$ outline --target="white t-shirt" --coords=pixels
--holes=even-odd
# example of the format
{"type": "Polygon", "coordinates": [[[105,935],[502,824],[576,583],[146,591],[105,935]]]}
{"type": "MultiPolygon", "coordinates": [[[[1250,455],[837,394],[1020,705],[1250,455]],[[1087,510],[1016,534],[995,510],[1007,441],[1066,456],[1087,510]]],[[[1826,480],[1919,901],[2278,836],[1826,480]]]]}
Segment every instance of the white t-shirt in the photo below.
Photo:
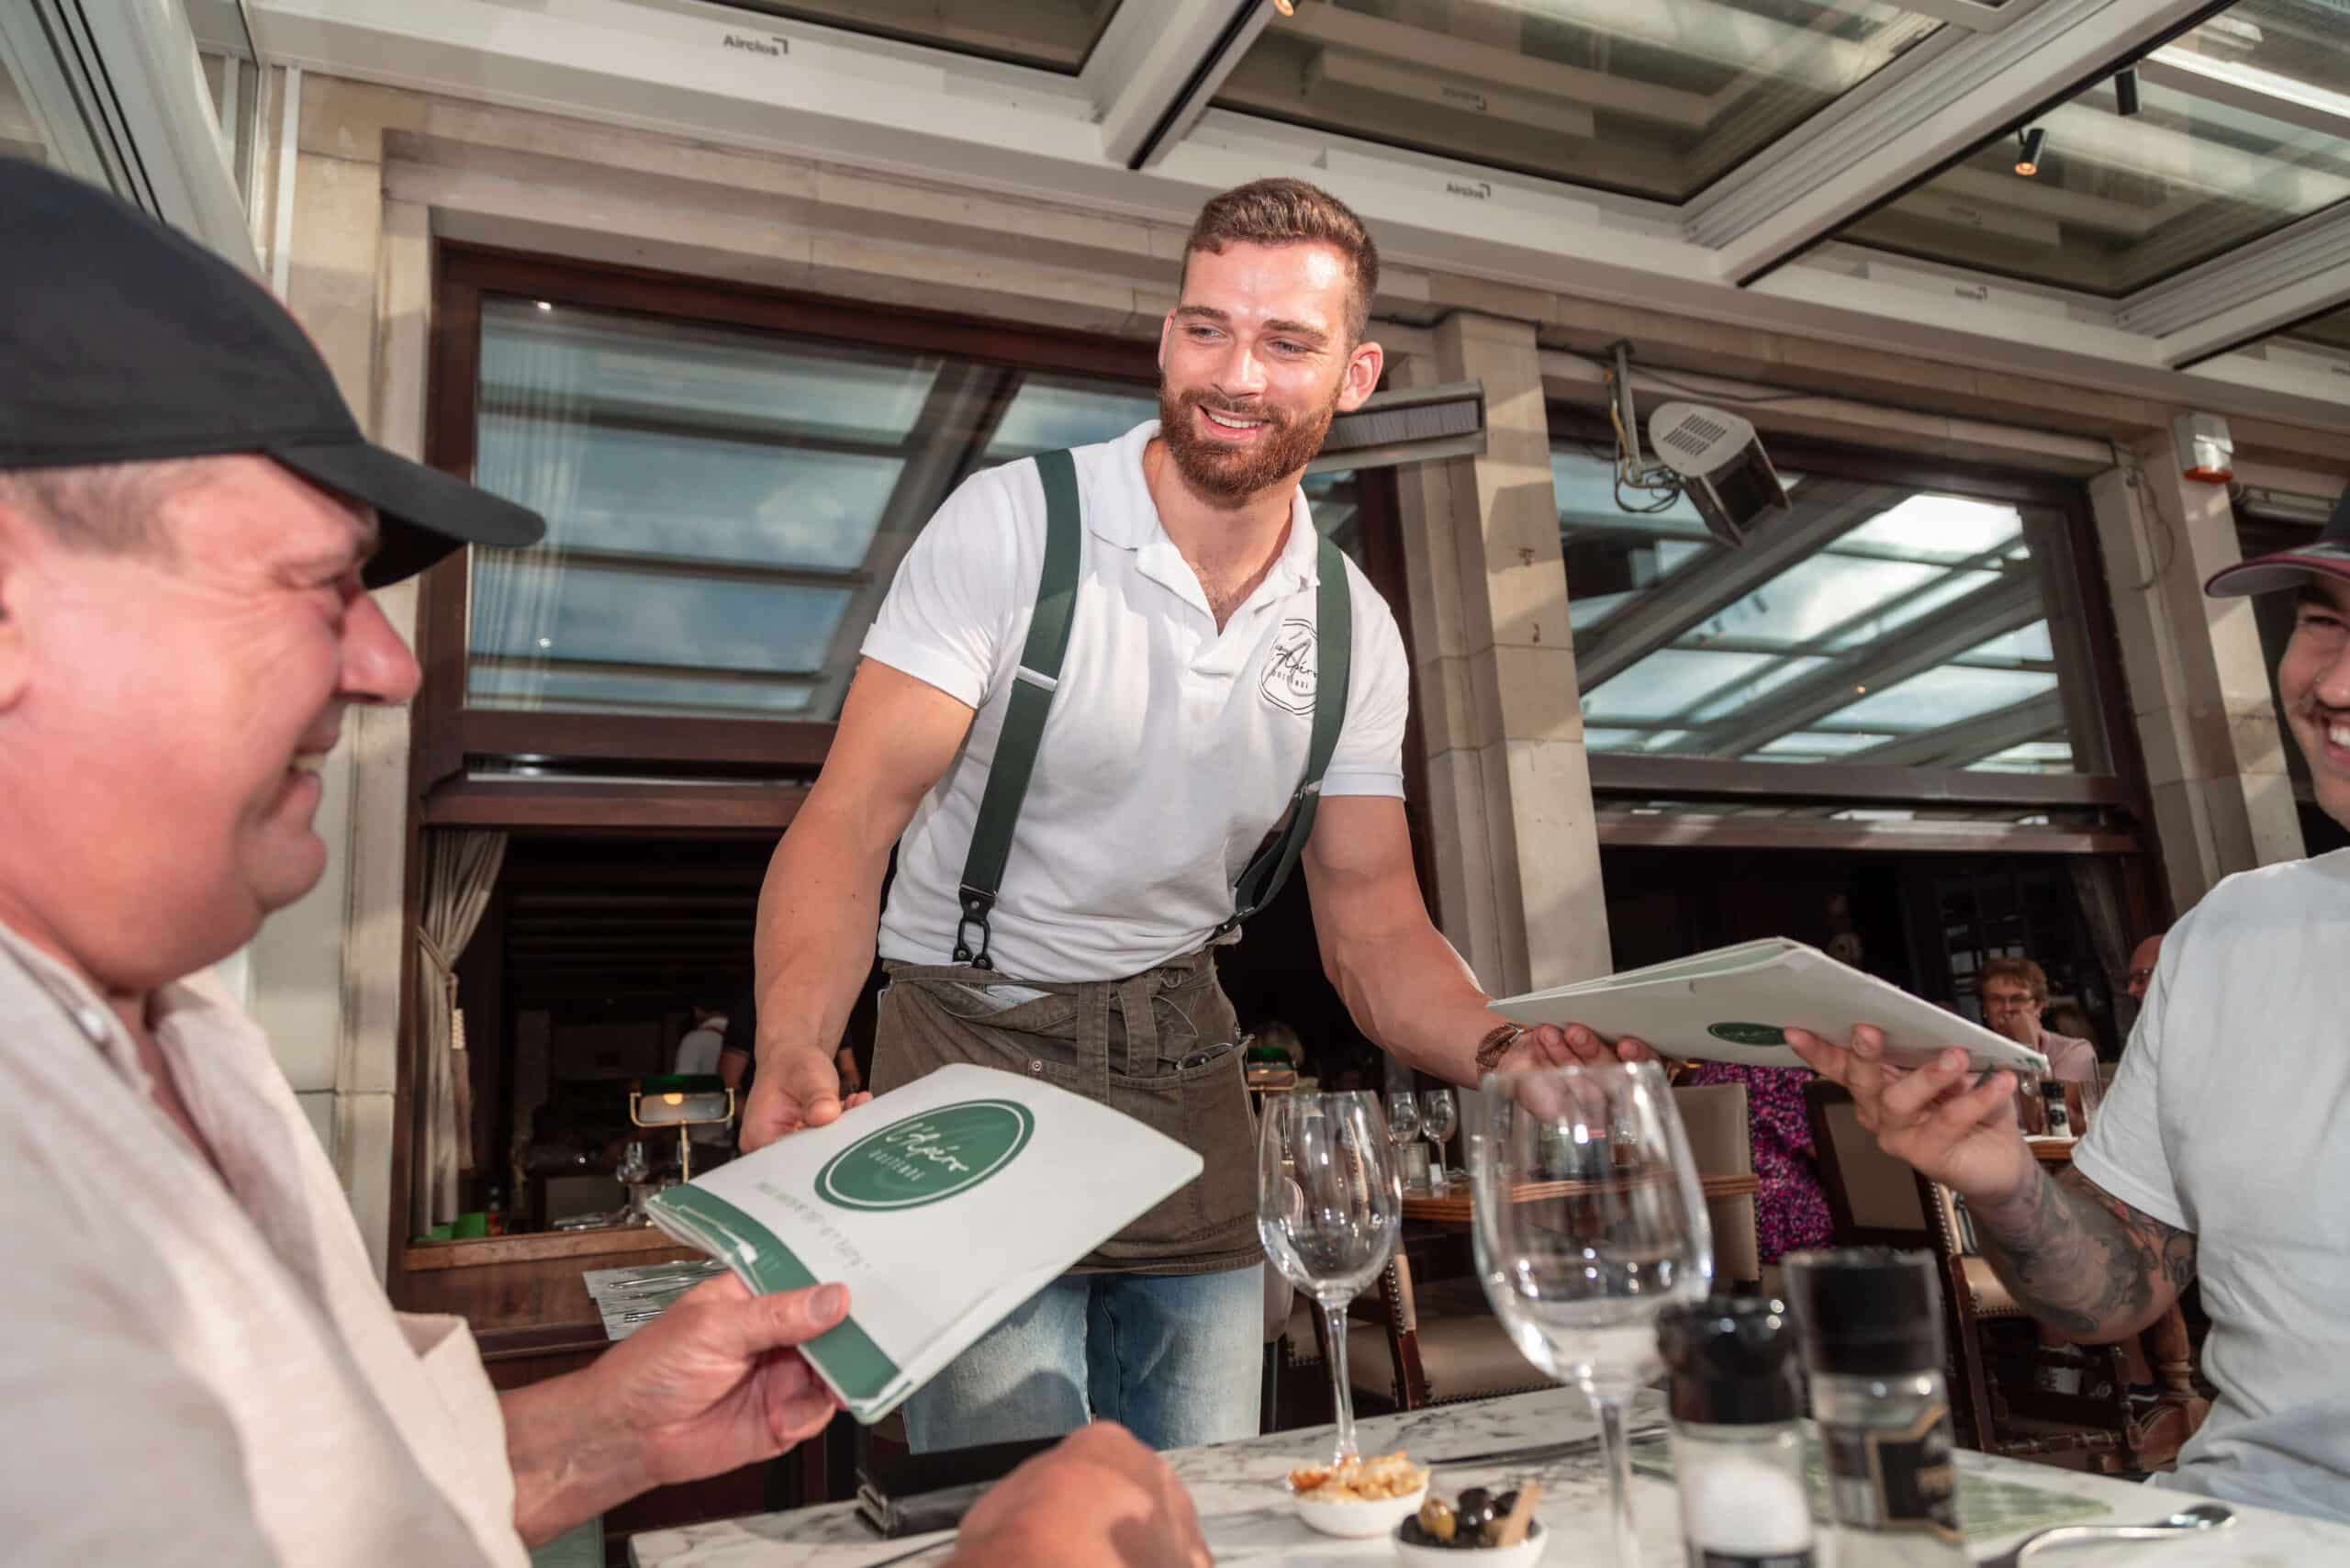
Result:
{"type": "Polygon", "coordinates": [[[2181,1452],[2177,1484],[2219,1496],[2350,1521],[2350,1042],[2344,1030],[2350,1005],[2350,850],[2238,875],[2221,883],[2165,938],[2158,968],[2112,1088],[2074,1158],[2083,1175],[2143,1213],[2196,1235],[2202,1298],[2212,1322],[2202,1370],[2219,1392],[2207,1423],[2181,1452]]]}
{"type": "Polygon", "coordinates": [[[463,1319],[397,1314],[387,1302],[330,1166],[261,1034],[207,977],[166,988],[154,1000],[153,1035],[183,1098],[227,1176],[213,1170],[153,1103],[146,1073],[122,1025],[77,978],[0,929],[0,1406],[10,1427],[0,1471],[6,1561],[18,1568],[164,1563],[278,1564],[283,1568],[528,1567],[511,1517],[514,1498],[500,1408],[463,1319]]]}
{"type": "MultiPolygon", "coordinates": [[[[1303,778],[1311,726],[1318,538],[1301,494],[1283,550],[1263,582],[1219,632],[1198,579],[1161,525],[1141,468],[1155,420],[1113,442],[1074,449],[1086,526],[1069,641],[990,924],[992,966],[1007,977],[1067,982],[1125,978],[1197,948],[1233,911],[1232,887],[1303,778]]],[[[947,499],[906,555],[862,652],[975,708],[967,744],[915,812],[903,836],[878,943],[883,958],[935,965],[952,961],[962,869],[1033,610],[1046,534],[1043,489],[1034,464],[1019,462],[974,475],[947,499]]],[[[1323,795],[1403,795],[1401,749],[1408,700],[1408,666],[1392,612],[1352,563],[1350,685],[1344,724],[1323,783],[1323,795]]]]}

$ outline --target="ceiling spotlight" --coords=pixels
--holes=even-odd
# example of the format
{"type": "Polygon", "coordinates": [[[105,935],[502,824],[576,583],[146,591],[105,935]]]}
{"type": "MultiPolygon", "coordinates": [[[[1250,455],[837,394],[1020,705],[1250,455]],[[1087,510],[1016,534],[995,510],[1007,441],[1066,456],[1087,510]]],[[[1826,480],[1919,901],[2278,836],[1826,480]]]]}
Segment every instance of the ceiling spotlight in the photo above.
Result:
{"type": "Polygon", "coordinates": [[[2038,174],[2046,135],[2044,128],[2033,127],[2022,132],[2020,151],[2014,170],[2020,176],[2033,177],[2038,174]]]}
{"type": "Polygon", "coordinates": [[[1294,0],[1272,0],[1272,4],[1276,11],[1283,17],[1294,17],[1295,11],[1294,0]]]}
{"type": "Polygon", "coordinates": [[[2134,117],[2141,112],[2140,86],[2137,69],[2133,66],[2121,70],[2114,78],[2118,112],[2123,118],[2134,117]]]}

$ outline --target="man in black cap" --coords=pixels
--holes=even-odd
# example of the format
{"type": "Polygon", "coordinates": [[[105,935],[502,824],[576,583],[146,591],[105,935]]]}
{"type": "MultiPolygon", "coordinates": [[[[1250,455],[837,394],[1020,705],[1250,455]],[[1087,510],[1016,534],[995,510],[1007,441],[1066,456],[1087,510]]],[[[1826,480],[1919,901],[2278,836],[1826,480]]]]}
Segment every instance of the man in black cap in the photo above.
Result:
{"type": "MultiPolygon", "coordinates": [[[[2051,1179],[2024,1143],[2012,1113],[2013,1075],[1969,1084],[1963,1052],[1906,1074],[1884,1062],[1876,1032],[1861,1028],[1847,1049],[1804,1036],[1796,1047],[1821,1072],[1846,1084],[1883,1148],[1964,1194],[1985,1254],[2022,1306],[2076,1342],[2109,1342],[2147,1327],[2198,1278],[2212,1325],[2202,1363],[2218,1398],[2167,1483],[2227,1498],[2350,1521],[2350,1056],[2342,1030],[2350,1011],[2350,850],[2238,874],[2219,884],[2165,935],[2117,1079],[2064,1176],[2051,1179]]],[[[2350,491],[2316,543],[2224,569],[2205,587],[2211,597],[2294,592],[2297,622],[2276,674],[2286,722],[2308,761],[2319,806],[2350,826],[2350,491]]]]}
{"type": "MultiPolygon", "coordinates": [[[[755,1298],[732,1278],[707,1284],[587,1370],[498,1397],[461,1321],[391,1311],[331,1170],[262,1036],[203,973],[314,884],[325,863],[317,769],[352,705],[406,701],[420,671],[369,594],[468,543],[523,546],[543,531],[537,515],[367,443],[299,327],[243,274],[105,195],[24,163],[0,159],[0,1400],[13,1428],[0,1495],[12,1563],[522,1564],[539,1542],[647,1488],[763,1462],[828,1422],[837,1406],[792,1347],[838,1323],[848,1305],[840,1284],[755,1298]]],[[[1039,1521],[1089,1562],[1204,1562],[1181,1485],[1132,1439],[1104,1429],[1017,1478],[965,1543],[970,1562],[1045,1562],[1039,1521]]]]}

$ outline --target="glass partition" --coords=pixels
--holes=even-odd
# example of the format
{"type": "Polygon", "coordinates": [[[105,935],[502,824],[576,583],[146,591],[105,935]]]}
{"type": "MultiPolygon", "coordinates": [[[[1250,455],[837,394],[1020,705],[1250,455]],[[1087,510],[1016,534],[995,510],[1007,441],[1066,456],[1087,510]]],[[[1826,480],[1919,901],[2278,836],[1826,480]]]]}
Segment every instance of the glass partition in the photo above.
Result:
{"type": "Polygon", "coordinates": [[[2087,667],[2061,586],[2071,570],[2061,518],[2043,508],[1828,475],[1786,474],[1794,511],[1762,523],[1740,551],[1721,548],[1685,502],[1650,516],[1617,507],[1611,464],[1572,442],[1553,449],[1553,464],[1587,744],[1595,752],[1743,761],[1852,764],[2046,773],[2103,770],[2087,667]]]}

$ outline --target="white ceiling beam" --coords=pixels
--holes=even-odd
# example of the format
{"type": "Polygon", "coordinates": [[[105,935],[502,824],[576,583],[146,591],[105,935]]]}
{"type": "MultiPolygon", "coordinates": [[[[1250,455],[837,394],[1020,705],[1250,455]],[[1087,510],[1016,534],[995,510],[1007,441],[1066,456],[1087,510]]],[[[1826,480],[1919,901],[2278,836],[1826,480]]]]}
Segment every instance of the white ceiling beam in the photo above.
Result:
{"type": "Polygon", "coordinates": [[[1734,284],[1751,282],[2065,91],[2135,54],[2209,7],[2210,0],[2048,0],[2001,31],[1945,40],[1935,59],[1897,82],[1868,84],[1691,205],[1689,235],[1716,252],[1718,274],[1734,284]]]}
{"type": "Polygon", "coordinates": [[[1137,160],[1177,139],[1197,109],[1217,88],[1272,15],[1262,0],[1159,0],[1158,5],[1122,4],[1095,54],[1102,61],[1099,73],[1090,61],[1083,84],[1100,108],[1102,156],[1121,167],[1135,167],[1137,160]]]}

